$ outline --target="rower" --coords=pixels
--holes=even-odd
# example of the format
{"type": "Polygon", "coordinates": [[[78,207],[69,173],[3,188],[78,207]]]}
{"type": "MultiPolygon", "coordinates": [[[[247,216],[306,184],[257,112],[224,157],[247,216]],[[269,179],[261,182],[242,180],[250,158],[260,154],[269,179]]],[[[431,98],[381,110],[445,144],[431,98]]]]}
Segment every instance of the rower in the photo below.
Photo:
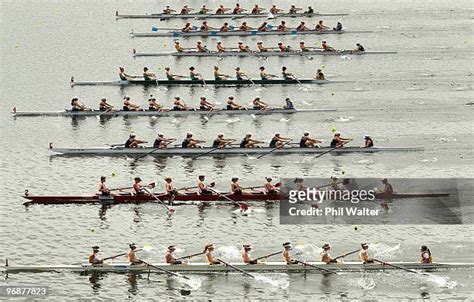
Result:
{"type": "Polygon", "coordinates": [[[287,72],[287,67],[283,66],[282,69],[282,75],[284,80],[296,80],[296,78],[293,73],[287,72]]]}
{"type": "Polygon", "coordinates": [[[99,192],[101,195],[102,196],[110,196],[110,191],[107,186],[106,183],[106,178],[105,176],[101,176],[99,186],[99,192]]]}
{"type": "Polygon", "coordinates": [[[318,69],[316,73],[315,79],[318,80],[325,80],[325,76],[321,69],[318,69]]]}
{"type": "Polygon", "coordinates": [[[217,9],[215,14],[221,15],[219,14],[225,14],[228,10],[229,12],[230,8],[225,8],[224,5],[220,5],[218,9],[217,9]]]}
{"type": "Polygon", "coordinates": [[[340,186],[339,185],[340,183],[338,182],[338,178],[334,177],[331,177],[331,182],[330,186],[333,191],[343,191],[343,188],[340,186]]]}
{"type": "Polygon", "coordinates": [[[250,254],[251,249],[252,249],[251,245],[245,244],[243,246],[242,254],[241,252],[242,258],[244,263],[250,265],[258,264],[258,260],[253,260],[250,254]]]}
{"type": "Polygon", "coordinates": [[[186,5],[184,5],[180,12],[181,15],[186,15],[190,13],[193,9],[192,8],[188,8],[188,6],[186,5]]]}
{"type": "Polygon", "coordinates": [[[256,144],[261,144],[264,142],[252,139],[252,135],[251,133],[247,133],[245,137],[242,140],[240,144],[240,148],[253,148],[257,147],[256,144]]]}
{"type": "Polygon", "coordinates": [[[391,194],[395,193],[394,192],[393,186],[389,183],[387,178],[384,178],[382,181],[382,182],[384,186],[383,191],[382,189],[382,193],[391,194]]]}
{"type": "Polygon", "coordinates": [[[263,101],[262,102],[260,97],[256,97],[253,101],[253,109],[256,110],[265,110],[267,109],[269,105],[263,101]]]}
{"type": "Polygon", "coordinates": [[[215,105],[209,102],[208,102],[205,96],[201,96],[200,99],[200,110],[207,110],[205,111],[213,110],[215,105]]]}
{"type": "Polygon", "coordinates": [[[171,71],[170,67],[165,67],[165,70],[167,79],[171,81],[172,80],[179,80],[186,77],[183,76],[175,75],[171,73],[171,71]]]}
{"type": "Polygon", "coordinates": [[[173,106],[173,110],[176,111],[189,111],[194,109],[192,108],[187,106],[187,104],[178,96],[177,95],[174,99],[173,106]]]}
{"type": "Polygon", "coordinates": [[[224,47],[222,46],[222,42],[220,41],[218,41],[216,45],[217,51],[220,52],[224,52],[226,51],[224,47]]]}
{"type": "Polygon", "coordinates": [[[369,255],[369,247],[367,243],[362,243],[361,245],[361,249],[358,256],[359,260],[363,262],[363,264],[375,263],[374,262],[374,261],[369,255]]]}
{"type": "Polygon", "coordinates": [[[163,10],[163,14],[170,14],[175,12],[177,12],[169,7],[171,6],[165,6],[167,7],[163,10]]]}
{"type": "Polygon", "coordinates": [[[260,32],[264,32],[269,31],[268,24],[267,22],[263,22],[262,25],[259,26],[257,30],[260,32]]]}
{"type": "Polygon", "coordinates": [[[165,255],[165,261],[167,264],[174,265],[183,264],[183,262],[179,260],[176,259],[173,255],[173,253],[176,249],[174,245],[170,245],[169,247],[168,245],[168,250],[165,255]]]}
{"type": "Polygon", "coordinates": [[[258,41],[260,42],[257,42],[257,50],[260,52],[267,52],[268,50],[267,48],[263,46],[263,42],[262,41],[258,41]]]}
{"type": "Polygon", "coordinates": [[[342,31],[343,29],[342,23],[340,22],[338,22],[335,28],[332,29],[335,31],[342,31]]]}
{"type": "Polygon", "coordinates": [[[327,243],[325,243],[322,247],[323,251],[320,253],[321,257],[321,262],[323,262],[327,264],[336,263],[338,263],[338,260],[331,257],[329,253],[331,246],[327,243]]]}
{"type": "Polygon", "coordinates": [[[165,138],[163,134],[162,133],[158,133],[157,137],[154,142],[153,147],[154,148],[162,149],[167,148],[168,145],[176,140],[175,138],[165,138]]]}
{"type": "Polygon", "coordinates": [[[156,79],[156,74],[150,71],[149,70],[147,67],[144,67],[143,70],[143,77],[145,81],[155,81],[156,79]]]}
{"type": "Polygon", "coordinates": [[[197,144],[201,143],[205,143],[205,141],[201,140],[197,140],[193,138],[193,134],[191,133],[187,133],[186,137],[183,141],[182,144],[182,148],[203,148],[197,144]]]}
{"type": "Polygon", "coordinates": [[[272,178],[269,177],[265,177],[266,181],[264,185],[264,189],[266,194],[277,194],[278,192],[277,188],[272,184],[272,178]]]}
{"type": "Polygon", "coordinates": [[[135,104],[130,101],[130,97],[129,96],[125,96],[123,100],[123,111],[143,111],[143,109],[139,106],[135,104]]]}
{"type": "MultiPolygon", "coordinates": [[[[211,190],[209,190],[207,185],[205,183],[205,177],[204,175],[200,175],[199,177],[198,175],[198,180],[199,180],[197,185],[198,191],[200,195],[211,195],[213,194],[211,190]]],[[[215,183],[211,183],[210,186],[213,187],[215,183]]]]}
{"type": "Polygon", "coordinates": [[[282,244],[284,249],[282,254],[283,258],[287,265],[297,264],[298,262],[298,261],[292,258],[290,254],[290,250],[292,249],[291,244],[290,242],[286,242],[282,244]]]}
{"type": "Polygon", "coordinates": [[[125,143],[124,146],[126,148],[138,148],[139,146],[139,144],[147,143],[147,141],[144,141],[136,139],[136,134],[132,133],[131,133],[129,137],[125,143]]]}
{"type": "Polygon", "coordinates": [[[247,22],[243,22],[239,28],[239,31],[249,31],[251,29],[247,24],[247,22]]]}
{"type": "Polygon", "coordinates": [[[192,81],[196,81],[201,80],[202,82],[202,78],[203,79],[201,74],[196,72],[194,67],[191,67],[189,68],[190,72],[190,78],[192,81]]]}
{"type": "Polygon", "coordinates": [[[231,190],[232,194],[238,195],[242,195],[243,191],[242,192],[242,187],[240,185],[238,181],[240,179],[237,177],[233,177],[231,180],[231,190]]]}
{"type": "Polygon", "coordinates": [[[310,29],[305,26],[305,22],[302,21],[296,28],[297,31],[307,31],[310,29]]]}
{"type": "Polygon", "coordinates": [[[228,23],[226,21],[221,28],[218,30],[221,32],[226,32],[230,31],[230,28],[228,23]]]}
{"type": "Polygon", "coordinates": [[[192,27],[191,23],[186,23],[184,27],[180,30],[183,32],[187,33],[193,30],[193,25],[192,27]]]}
{"type": "Polygon", "coordinates": [[[108,111],[113,109],[113,106],[108,103],[107,102],[106,98],[102,98],[99,104],[99,110],[102,111],[108,111]]]}
{"type": "Polygon", "coordinates": [[[131,76],[125,73],[125,69],[123,67],[119,67],[119,76],[120,80],[124,81],[128,81],[131,76]]]}
{"type": "Polygon", "coordinates": [[[304,14],[314,14],[314,9],[310,6],[309,5],[307,11],[304,12],[304,14]]]}
{"type": "Polygon", "coordinates": [[[212,252],[213,252],[215,248],[213,244],[212,243],[205,246],[205,258],[207,262],[209,265],[213,265],[220,264],[220,262],[213,256],[212,252]]]}
{"type": "Polygon", "coordinates": [[[196,50],[197,52],[201,52],[201,53],[205,52],[209,52],[209,51],[205,45],[203,45],[201,41],[197,41],[196,50]]]}
{"type": "Polygon", "coordinates": [[[249,79],[249,78],[245,73],[241,71],[240,67],[236,67],[235,69],[236,73],[236,79],[239,81],[243,81],[245,77],[248,81],[249,79]]]}
{"type": "Polygon", "coordinates": [[[235,142],[235,139],[226,139],[224,138],[224,134],[220,133],[216,136],[218,137],[213,141],[213,145],[212,146],[213,148],[217,148],[221,149],[225,147],[229,144],[235,142]]]}
{"type": "Polygon", "coordinates": [[[365,49],[360,43],[356,43],[356,48],[352,51],[355,52],[364,52],[365,50],[365,49]]]}
{"type": "Polygon", "coordinates": [[[316,26],[315,29],[317,31],[321,31],[321,32],[328,29],[330,28],[324,25],[322,20],[320,20],[316,26]]]}
{"type": "Polygon", "coordinates": [[[236,3],[234,9],[233,8],[232,14],[241,14],[247,10],[243,8],[241,8],[239,3],[236,3]]]}
{"type": "Polygon", "coordinates": [[[71,111],[83,111],[90,110],[85,105],[80,103],[78,99],[79,98],[73,98],[71,101],[71,111]]]}
{"type": "Polygon", "coordinates": [[[420,250],[421,252],[421,258],[420,262],[426,264],[432,263],[432,256],[430,250],[426,245],[422,245],[420,250]]]}
{"type": "Polygon", "coordinates": [[[335,133],[330,145],[331,148],[339,148],[343,147],[343,145],[352,140],[349,138],[342,138],[340,133],[338,132],[335,133]]]}
{"type": "Polygon", "coordinates": [[[289,12],[289,14],[297,14],[297,12],[302,10],[302,8],[298,8],[294,5],[291,5],[289,12]]]}
{"type": "Polygon", "coordinates": [[[172,178],[170,177],[166,177],[165,179],[164,177],[165,183],[165,193],[168,195],[172,196],[176,196],[178,193],[176,189],[173,184],[172,178]]]}
{"type": "Polygon", "coordinates": [[[229,79],[230,77],[229,75],[223,74],[219,72],[219,68],[218,66],[214,66],[214,79],[217,81],[223,81],[229,79]]]}
{"type": "Polygon", "coordinates": [[[272,6],[269,11],[272,15],[275,15],[283,12],[284,10],[279,8],[278,9],[276,5],[272,5],[272,6]]]}
{"type": "Polygon", "coordinates": [[[258,5],[254,5],[253,10],[252,8],[251,14],[261,14],[262,12],[262,7],[261,9],[258,5]]]}
{"type": "Polygon", "coordinates": [[[286,23],[285,21],[281,21],[281,23],[277,26],[277,30],[275,31],[282,32],[283,32],[287,30],[286,23]]]}
{"type": "Polygon", "coordinates": [[[299,144],[300,148],[313,148],[318,144],[322,142],[320,141],[310,137],[309,134],[311,134],[307,131],[305,131],[301,139],[299,144]]]}
{"type": "Polygon", "coordinates": [[[335,49],[328,44],[327,43],[324,39],[322,42],[322,47],[324,51],[335,51],[335,49]]]}
{"type": "Polygon", "coordinates": [[[365,135],[364,138],[365,142],[364,143],[364,148],[369,148],[374,147],[374,143],[372,139],[369,135],[365,135]]]}
{"type": "Polygon", "coordinates": [[[102,265],[103,263],[103,259],[100,258],[98,254],[99,254],[99,246],[93,246],[92,248],[93,252],[88,258],[88,262],[94,266],[98,265],[102,265]]]}
{"type": "Polygon", "coordinates": [[[293,102],[289,99],[291,98],[286,98],[285,101],[285,106],[284,104],[283,109],[292,110],[296,109],[295,108],[293,102]]]}
{"type": "Polygon", "coordinates": [[[209,27],[207,21],[203,21],[200,27],[200,31],[203,32],[207,32],[211,29],[210,25],[209,27]]]}
{"type": "Polygon", "coordinates": [[[133,195],[147,195],[142,185],[141,186],[141,181],[142,181],[140,177],[135,177],[134,179],[134,183],[132,189],[133,187],[133,192],[132,190],[133,195]]]}
{"type": "Polygon", "coordinates": [[[246,109],[242,106],[236,103],[234,98],[233,96],[229,96],[226,102],[227,104],[227,110],[244,110],[246,109]]]}
{"type": "Polygon", "coordinates": [[[277,76],[269,74],[265,71],[265,67],[262,66],[258,69],[260,69],[260,76],[262,80],[271,80],[277,76]]]}
{"type": "Polygon", "coordinates": [[[131,265],[137,265],[142,263],[136,256],[136,248],[137,250],[135,243],[133,243],[129,245],[130,249],[127,253],[127,257],[130,264],[131,265]]]}
{"type": "Polygon", "coordinates": [[[282,43],[284,42],[278,42],[278,48],[280,51],[281,52],[288,52],[292,49],[291,48],[290,46],[286,46],[282,43]]]}
{"type": "Polygon", "coordinates": [[[198,13],[199,14],[206,14],[211,11],[213,10],[207,8],[206,5],[203,5],[200,9],[198,13]]]}
{"type": "Polygon", "coordinates": [[[293,182],[294,182],[297,191],[302,191],[306,189],[306,187],[304,185],[304,179],[302,178],[295,178],[293,182]]]}
{"type": "Polygon", "coordinates": [[[148,103],[149,108],[147,109],[150,111],[162,111],[163,107],[163,106],[157,103],[155,98],[151,96],[151,98],[149,98],[148,103]]]}
{"type": "Polygon", "coordinates": [[[275,148],[279,149],[284,147],[284,145],[289,144],[287,143],[293,140],[290,138],[286,138],[281,136],[279,132],[275,133],[269,145],[270,148],[275,148]]]}

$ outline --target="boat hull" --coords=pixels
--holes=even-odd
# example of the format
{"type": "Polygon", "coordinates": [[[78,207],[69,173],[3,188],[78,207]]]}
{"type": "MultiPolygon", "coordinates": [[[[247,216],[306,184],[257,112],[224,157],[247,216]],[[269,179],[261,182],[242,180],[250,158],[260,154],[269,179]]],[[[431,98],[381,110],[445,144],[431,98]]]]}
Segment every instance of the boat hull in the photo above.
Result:
{"type": "Polygon", "coordinates": [[[347,16],[347,13],[301,13],[289,14],[291,13],[274,14],[272,18],[268,13],[256,14],[245,13],[243,14],[200,14],[196,13],[183,15],[184,14],[164,14],[160,13],[154,14],[120,14],[116,11],[116,19],[160,19],[164,20],[173,19],[236,19],[246,18],[266,18],[270,19],[277,18],[308,18],[326,16],[347,16]]]}
{"type": "Polygon", "coordinates": [[[133,55],[136,57],[166,56],[181,57],[265,57],[276,56],[281,57],[298,56],[302,57],[306,56],[321,55],[327,56],[354,55],[381,54],[395,54],[398,52],[392,51],[355,51],[351,50],[333,51],[327,51],[320,50],[316,51],[294,51],[282,52],[278,51],[260,52],[256,51],[244,52],[226,51],[228,52],[199,52],[193,51],[179,52],[157,53],[145,53],[135,52],[133,55]]]}
{"type": "Polygon", "coordinates": [[[218,37],[238,36],[242,37],[249,36],[263,36],[276,35],[280,36],[287,35],[323,35],[334,34],[336,35],[348,33],[371,33],[374,31],[354,31],[342,30],[338,31],[334,30],[320,31],[315,30],[301,31],[292,30],[288,31],[266,31],[262,32],[258,31],[232,31],[224,32],[212,31],[208,32],[194,31],[190,32],[172,31],[168,31],[162,32],[158,31],[154,32],[131,32],[132,37],[213,37],[220,36],[218,37]]]}

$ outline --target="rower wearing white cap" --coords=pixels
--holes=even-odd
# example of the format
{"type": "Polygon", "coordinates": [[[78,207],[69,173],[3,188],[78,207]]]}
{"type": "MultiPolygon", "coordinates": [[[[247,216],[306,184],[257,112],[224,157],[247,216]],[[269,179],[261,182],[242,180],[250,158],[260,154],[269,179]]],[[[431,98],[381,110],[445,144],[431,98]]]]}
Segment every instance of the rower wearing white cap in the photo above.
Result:
{"type": "Polygon", "coordinates": [[[247,22],[244,22],[240,25],[239,30],[240,31],[248,31],[252,28],[247,25],[247,22]]]}
{"type": "Polygon", "coordinates": [[[230,76],[219,72],[219,68],[218,66],[214,66],[214,79],[217,81],[222,81],[226,80],[230,78],[230,76]]]}
{"type": "Polygon", "coordinates": [[[222,42],[220,41],[218,41],[216,45],[217,52],[224,52],[226,51],[225,47],[222,46],[222,42]]]}
{"type": "Polygon", "coordinates": [[[169,247],[168,245],[168,249],[165,255],[165,262],[172,265],[182,264],[183,262],[179,260],[178,260],[173,256],[174,250],[175,252],[176,248],[174,245],[170,245],[169,247]]]}
{"type": "Polygon", "coordinates": [[[297,31],[307,31],[310,29],[305,26],[305,22],[302,21],[296,28],[297,31]]]}
{"type": "Polygon", "coordinates": [[[173,104],[173,110],[178,111],[186,111],[193,110],[193,108],[187,106],[187,104],[178,96],[177,95],[174,99],[173,104]]]}
{"type": "Polygon", "coordinates": [[[264,47],[263,43],[264,42],[260,41],[258,42],[257,43],[257,50],[260,52],[268,52],[268,48],[264,47]]]}
{"type": "Polygon", "coordinates": [[[138,148],[139,146],[139,144],[147,143],[147,141],[140,140],[136,138],[136,134],[134,133],[130,133],[129,137],[125,143],[124,146],[126,148],[138,148]]]}
{"type": "Polygon", "coordinates": [[[193,138],[193,134],[191,133],[187,133],[186,137],[183,141],[182,144],[182,148],[200,148],[202,147],[197,144],[204,143],[206,142],[203,140],[198,140],[193,138]]]}
{"type": "Polygon", "coordinates": [[[257,144],[261,144],[265,142],[261,141],[255,140],[252,138],[252,133],[247,133],[245,137],[242,140],[240,144],[240,148],[255,148],[257,144]]]}
{"type": "Polygon", "coordinates": [[[213,256],[213,252],[215,248],[213,244],[212,243],[205,245],[205,258],[206,260],[209,265],[213,265],[220,264],[220,262],[213,256]]]}
{"type": "Polygon", "coordinates": [[[238,51],[241,52],[249,52],[250,50],[249,46],[245,45],[244,45],[242,41],[238,41],[238,51]]]}
{"type": "Polygon", "coordinates": [[[335,133],[330,145],[331,148],[339,148],[344,147],[342,146],[353,139],[350,138],[343,138],[339,132],[337,132],[335,133]]]}
{"type": "Polygon", "coordinates": [[[213,142],[212,148],[223,148],[232,143],[235,142],[235,139],[225,139],[223,133],[219,133],[217,136],[217,137],[213,142]]]}
{"type": "Polygon", "coordinates": [[[369,148],[374,147],[374,143],[372,139],[369,135],[365,135],[364,138],[364,146],[362,147],[367,148],[369,148]]]}
{"type": "Polygon", "coordinates": [[[251,245],[247,244],[245,244],[243,245],[242,254],[241,253],[242,257],[244,263],[251,265],[257,264],[258,262],[257,260],[253,260],[250,254],[251,249],[252,249],[251,245]]]}
{"type": "Polygon", "coordinates": [[[296,264],[298,263],[297,260],[293,259],[290,254],[290,250],[292,249],[291,244],[290,242],[286,242],[282,244],[284,249],[282,254],[283,258],[283,260],[288,264],[286,265],[296,264]]]}
{"type": "Polygon", "coordinates": [[[201,96],[200,99],[200,110],[207,110],[205,111],[213,110],[215,106],[215,105],[209,102],[205,96],[201,96]]]}
{"type": "Polygon", "coordinates": [[[284,145],[288,144],[288,143],[293,140],[290,138],[286,138],[281,136],[279,132],[275,133],[269,145],[270,148],[279,148],[277,149],[284,147],[284,145]]]}
{"type": "Polygon", "coordinates": [[[157,148],[162,149],[167,148],[169,144],[177,140],[174,138],[166,138],[162,133],[158,133],[157,137],[154,142],[153,147],[153,148],[157,148]]]}
{"type": "Polygon", "coordinates": [[[228,23],[226,21],[221,28],[218,30],[221,32],[226,32],[230,31],[230,28],[228,23]]]}
{"type": "Polygon", "coordinates": [[[369,247],[367,243],[361,243],[361,249],[358,256],[359,260],[363,262],[363,264],[370,263],[374,263],[374,261],[369,255],[369,247]]]}
{"type": "Polygon", "coordinates": [[[93,252],[88,258],[88,262],[93,265],[101,265],[103,262],[99,255],[99,246],[93,246],[92,248],[93,252]]]}
{"type": "Polygon", "coordinates": [[[322,142],[318,140],[309,136],[311,134],[307,131],[305,131],[301,139],[299,144],[300,148],[312,148],[316,146],[318,144],[322,142]]]}
{"type": "Polygon", "coordinates": [[[253,109],[258,110],[265,110],[267,109],[269,105],[266,103],[262,101],[260,97],[256,97],[253,101],[253,109]]]}
{"type": "Polygon", "coordinates": [[[281,21],[281,22],[277,27],[277,31],[279,32],[283,32],[287,30],[286,23],[285,21],[281,21]]]}
{"type": "Polygon", "coordinates": [[[272,184],[272,178],[270,177],[265,177],[266,183],[265,181],[264,187],[265,193],[268,194],[277,194],[278,192],[278,190],[275,185],[272,184]]]}
{"type": "Polygon", "coordinates": [[[327,243],[325,243],[322,247],[323,251],[320,253],[321,257],[321,262],[323,262],[327,264],[333,263],[337,263],[338,261],[338,260],[331,257],[329,253],[331,246],[327,243]]]}
{"type": "Polygon", "coordinates": [[[328,44],[327,41],[323,40],[322,43],[322,47],[324,51],[335,51],[335,49],[328,44]]]}
{"type": "Polygon", "coordinates": [[[199,52],[203,53],[204,52],[209,52],[209,51],[205,45],[200,41],[198,41],[196,45],[196,51],[199,52]]]}

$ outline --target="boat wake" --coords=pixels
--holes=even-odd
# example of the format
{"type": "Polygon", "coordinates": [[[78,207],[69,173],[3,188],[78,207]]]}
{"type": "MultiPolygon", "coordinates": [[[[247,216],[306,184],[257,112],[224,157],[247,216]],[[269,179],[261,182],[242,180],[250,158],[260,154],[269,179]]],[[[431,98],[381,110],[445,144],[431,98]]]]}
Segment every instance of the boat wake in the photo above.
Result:
{"type": "Polygon", "coordinates": [[[287,275],[281,274],[254,274],[255,278],[257,281],[272,285],[274,287],[280,289],[286,289],[289,287],[290,283],[287,277],[287,275]],[[272,278],[272,275],[276,275],[274,276],[272,278]]]}
{"type": "Polygon", "coordinates": [[[420,160],[420,162],[431,163],[437,162],[438,160],[439,159],[434,157],[432,158],[424,159],[420,160]]]}

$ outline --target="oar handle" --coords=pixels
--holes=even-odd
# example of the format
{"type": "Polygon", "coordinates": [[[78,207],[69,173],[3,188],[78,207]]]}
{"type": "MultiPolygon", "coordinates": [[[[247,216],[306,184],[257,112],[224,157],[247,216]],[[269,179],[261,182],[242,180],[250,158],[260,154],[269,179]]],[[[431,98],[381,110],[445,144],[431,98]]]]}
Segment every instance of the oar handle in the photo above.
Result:
{"type": "Polygon", "coordinates": [[[176,260],[189,259],[196,256],[202,255],[207,251],[203,251],[203,252],[193,254],[177,258],[176,260]]]}
{"type": "Polygon", "coordinates": [[[309,263],[298,260],[295,260],[296,262],[304,265],[307,266],[315,268],[326,273],[333,273],[332,271],[322,268],[319,267],[315,265],[309,264],[309,263]]]}
{"type": "Polygon", "coordinates": [[[254,259],[254,261],[258,261],[259,260],[268,258],[282,253],[282,251],[278,251],[278,252],[273,253],[259,257],[254,259]]]}
{"type": "MultiPolygon", "coordinates": [[[[102,259],[103,261],[112,259],[123,256],[127,255],[127,252],[123,253],[112,256],[107,257],[102,259]]],[[[142,248],[135,250],[135,252],[137,252],[143,250],[143,248],[142,248]]]]}
{"type": "Polygon", "coordinates": [[[181,277],[185,279],[189,280],[189,277],[173,272],[166,269],[162,268],[159,267],[149,263],[142,260],[139,260],[146,265],[154,268],[167,273],[167,274],[172,275],[177,277],[181,277]]]}
{"type": "Polygon", "coordinates": [[[346,257],[347,256],[354,254],[360,251],[360,249],[359,249],[352,251],[336,257],[333,259],[335,260],[346,257]]]}
{"type": "Polygon", "coordinates": [[[376,262],[380,263],[380,264],[389,266],[403,270],[409,272],[417,274],[419,274],[420,273],[414,270],[408,269],[401,266],[392,264],[387,262],[376,259],[372,259],[376,262]]]}

